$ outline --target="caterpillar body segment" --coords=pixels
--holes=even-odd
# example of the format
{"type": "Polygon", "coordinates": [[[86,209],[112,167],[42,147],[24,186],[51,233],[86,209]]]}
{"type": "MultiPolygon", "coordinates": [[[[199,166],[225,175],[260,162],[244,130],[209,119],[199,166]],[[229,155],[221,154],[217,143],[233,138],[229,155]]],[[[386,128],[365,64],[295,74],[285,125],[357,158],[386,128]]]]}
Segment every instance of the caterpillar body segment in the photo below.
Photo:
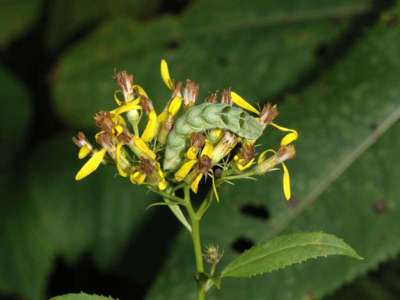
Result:
{"type": "Polygon", "coordinates": [[[169,134],[165,151],[165,156],[163,164],[164,170],[169,171],[173,171],[179,166],[182,161],[183,152],[187,147],[188,139],[191,134],[213,129],[219,129],[228,130],[236,134],[240,137],[251,140],[256,140],[263,134],[263,128],[257,120],[239,107],[235,107],[229,104],[222,104],[204,103],[193,107],[177,119],[174,127],[169,134]]]}

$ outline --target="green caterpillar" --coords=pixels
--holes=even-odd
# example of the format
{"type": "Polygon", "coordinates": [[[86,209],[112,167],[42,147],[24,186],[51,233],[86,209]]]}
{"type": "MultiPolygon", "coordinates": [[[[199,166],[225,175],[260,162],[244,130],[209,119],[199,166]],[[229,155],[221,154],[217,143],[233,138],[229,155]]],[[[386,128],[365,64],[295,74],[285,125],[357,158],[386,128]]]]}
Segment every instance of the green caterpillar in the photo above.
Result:
{"type": "Polygon", "coordinates": [[[192,107],[177,120],[175,125],[169,135],[165,151],[165,155],[163,164],[164,170],[174,171],[179,166],[182,160],[183,152],[187,147],[188,137],[193,133],[201,132],[212,129],[219,129],[228,130],[243,138],[254,140],[258,139],[263,132],[263,128],[257,120],[239,107],[235,107],[229,104],[221,104],[203,103],[192,107]]]}

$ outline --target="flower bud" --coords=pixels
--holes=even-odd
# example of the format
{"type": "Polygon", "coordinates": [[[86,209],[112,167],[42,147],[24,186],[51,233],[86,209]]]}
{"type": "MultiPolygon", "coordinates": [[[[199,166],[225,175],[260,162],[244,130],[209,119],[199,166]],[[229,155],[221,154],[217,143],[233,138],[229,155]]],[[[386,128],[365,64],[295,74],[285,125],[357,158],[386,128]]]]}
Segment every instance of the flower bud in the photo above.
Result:
{"type": "Polygon", "coordinates": [[[82,132],[78,132],[77,136],[72,137],[72,141],[80,148],[79,153],[78,155],[79,159],[83,159],[93,151],[93,147],[89,141],[87,139],[84,133],[82,132]]]}
{"type": "Polygon", "coordinates": [[[133,75],[130,74],[125,71],[121,71],[115,74],[115,78],[116,82],[124,96],[124,102],[128,102],[134,99],[133,92],[133,86],[132,88],[133,80],[133,75]]]}
{"type": "Polygon", "coordinates": [[[223,255],[223,253],[219,251],[219,246],[215,245],[210,245],[206,247],[204,254],[203,253],[206,262],[211,265],[215,265],[219,263],[223,255]]]}
{"type": "Polygon", "coordinates": [[[196,101],[198,95],[199,87],[196,83],[188,79],[187,81],[186,79],[186,85],[183,91],[183,101],[186,108],[190,107],[194,105],[196,101]]]}
{"type": "Polygon", "coordinates": [[[279,150],[279,151],[267,159],[265,159],[265,155],[268,151],[268,150],[263,152],[259,157],[256,169],[256,174],[261,175],[271,170],[277,166],[278,165],[289,159],[292,159],[295,155],[295,149],[293,145],[290,145],[286,146],[282,146],[279,150]]]}
{"type": "Polygon", "coordinates": [[[260,123],[265,127],[269,124],[273,122],[273,120],[277,117],[278,113],[277,105],[272,105],[271,103],[267,103],[263,108],[260,115],[260,123]]]}

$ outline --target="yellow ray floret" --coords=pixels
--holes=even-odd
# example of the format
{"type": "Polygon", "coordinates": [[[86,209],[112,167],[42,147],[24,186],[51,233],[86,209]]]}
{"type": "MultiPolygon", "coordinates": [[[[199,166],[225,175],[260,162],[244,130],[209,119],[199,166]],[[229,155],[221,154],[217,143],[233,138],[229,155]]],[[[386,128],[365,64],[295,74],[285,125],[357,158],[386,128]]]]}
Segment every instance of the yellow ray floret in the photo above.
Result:
{"type": "Polygon", "coordinates": [[[117,168],[117,169],[119,173],[122,177],[127,177],[128,175],[125,171],[122,165],[123,164],[122,161],[124,159],[126,159],[122,150],[123,145],[122,144],[118,144],[116,148],[115,161],[117,168]]]}
{"type": "Polygon", "coordinates": [[[252,112],[258,115],[260,114],[259,110],[258,110],[248,102],[236,93],[232,91],[231,92],[231,99],[233,103],[240,107],[244,109],[252,112]]]}
{"type": "Polygon", "coordinates": [[[182,102],[182,98],[179,96],[175,96],[177,97],[174,97],[169,105],[168,110],[169,114],[172,114],[170,115],[175,116],[179,110],[181,106],[182,102]]]}
{"type": "Polygon", "coordinates": [[[175,174],[175,177],[176,181],[180,182],[180,181],[184,180],[194,166],[197,162],[197,160],[189,160],[183,164],[175,174]]]}
{"type": "Polygon", "coordinates": [[[163,59],[162,58],[160,67],[161,75],[161,76],[166,86],[171,90],[173,89],[173,82],[170,76],[168,65],[165,59],[163,59]]]}
{"type": "Polygon", "coordinates": [[[205,144],[201,153],[201,155],[205,155],[209,157],[211,157],[213,152],[214,147],[212,143],[207,139],[206,138],[205,144]]]}
{"type": "Polygon", "coordinates": [[[139,171],[137,171],[133,173],[130,177],[130,181],[135,184],[143,184],[146,178],[146,174],[143,173],[139,171]]]}
{"type": "Polygon", "coordinates": [[[197,193],[198,191],[198,187],[199,183],[203,176],[202,172],[201,174],[198,174],[196,178],[195,178],[191,184],[191,188],[194,193],[197,193]]]}
{"type": "Polygon", "coordinates": [[[254,159],[252,159],[248,162],[245,164],[243,164],[244,159],[242,159],[237,155],[235,155],[234,159],[236,167],[237,167],[239,171],[243,171],[249,168],[253,165],[254,161],[254,159]]]}
{"type": "Polygon", "coordinates": [[[149,118],[145,129],[142,135],[142,138],[144,142],[149,142],[158,134],[159,124],[158,118],[157,115],[154,110],[149,112],[148,118],[149,118]]]}
{"type": "Polygon", "coordinates": [[[142,86],[138,85],[134,85],[133,87],[136,91],[137,89],[138,94],[145,97],[145,98],[149,98],[147,93],[142,86]]]}
{"type": "Polygon", "coordinates": [[[87,155],[91,153],[91,148],[87,145],[83,145],[80,149],[78,154],[78,158],[81,159],[85,158],[87,155]]]}
{"type": "Polygon", "coordinates": [[[197,151],[196,147],[192,146],[187,150],[186,155],[186,157],[191,160],[195,160],[197,158],[197,154],[198,150],[197,151]]]}
{"type": "Polygon", "coordinates": [[[78,181],[86,177],[95,171],[99,166],[103,160],[104,157],[106,153],[106,149],[102,149],[99,151],[94,153],[94,154],[81,168],[76,175],[74,179],[78,181]]]}
{"type": "Polygon", "coordinates": [[[286,200],[290,200],[291,196],[291,192],[290,177],[288,169],[284,163],[282,163],[283,173],[283,187],[284,195],[286,199],[286,200]]]}
{"type": "Polygon", "coordinates": [[[119,107],[111,111],[111,113],[115,115],[119,115],[123,113],[127,112],[131,110],[137,110],[141,109],[141,106],[139,104],[139,99],[132,101],[125,104],[123,104],[119,107]]]}
{"type": "Polygon", "coordinates": [[[136,153],[140,156],[142,156],[142,155],[149,159],[154,160],[156,159],[156,155],[140,137],[134,136],[133,139],[133,146],[138,153],[136,153]]]}
{"type": "Polygon", "coordinates": [[[298,133],[296,130],[288,128],[272,123],[270,124],[279,130],[285,132],[290,132],[284,136],[281,141],[281,146],[285,146],[288,145],[294,141],[298,139],[298,133]]]}

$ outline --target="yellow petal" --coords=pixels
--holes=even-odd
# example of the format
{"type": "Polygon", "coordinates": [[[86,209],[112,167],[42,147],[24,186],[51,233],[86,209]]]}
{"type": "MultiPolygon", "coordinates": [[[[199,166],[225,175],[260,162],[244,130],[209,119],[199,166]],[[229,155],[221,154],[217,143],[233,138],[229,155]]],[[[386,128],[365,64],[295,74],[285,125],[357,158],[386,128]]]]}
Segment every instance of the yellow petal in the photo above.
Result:
{"type": "Polygon", "coordinates": [[[121,157],[125,154],[122,153],[122,144],[118,144],[116,148],[116,155],[115,157],[117,169],[119,173],[122,177],[127,177],[128,175],[124,170],[123,171],[121,159],[124,159],[121,157]]]}
{"type": "Polygon", "coordinates": [[[168,116],[168,112],[169,111],[165,110],[159,114],[158,119],[158,120],[160,124],[165,122],[168,116]]]}
{"type": "Polygon", "coordinates": [[[178,96],[177,96],[175,97],[174,97],[169,105],[168,110],[169,113],[174,116],[176,115],[180,108],[182,103],[182,98],[178,96]]]}
{"type": "Polygon", "coordinates": [[[294,141],[297,140],[298,136],[298,133],[296,132],[293,132],[289,133],[282,138],[281,142],[281,146],[285,146],[290,144],[294,141]]]}
{"type": "Polygon", "coordinates": [[[91,149],[87,145],[83,145],[80,149],[78,155],[79,159],[83,159],[84,158],[89,154],[91,153],[91,149]]]}
{"type": "Polygon", "coordinates": [[[231,92],[231,98],[233,103],[240,107],[244,109],[252,112],[258,115],[260,114],[259,110],[258,110],[248,102],[236,93],[232,91],[231,92]]]}
{"type": "Polygon", "coordinates": [[[146,127],[142,135],[142,138],[144,142],[150,142],[156,136],[158,132],[159,126],[158,118],[155,112],[156,111],[150,111],[149,115],[149,119],[147,123],[146,127]]]}
{"type": "Polygon", "coordinates": [[[279,130],[285,132],[290,132],[284,136],[281,141],[281,146],[285,146],[289,144],[298,139],[298,133],[296,130],[288,128],[273,123],[270,124],[279,130]]]}
{"type": "Polygon", "coordinates": [[[168,65],[166,61],[166,60],[163,59],[162,58],[160,67],[161,71],[161,76],[166,86],[171,90],[173,89],[173,84],[172,80],[170,76],[168,65]]]}
{"type": "Polygon", "coordinates": [[[162,191],[166,189],[167,187],[167,183],[165,179],[164,179],[160,181],[158,185],[158,188],[162,191]]]}
{"type": "Polygon", "coordinates": [[[184,180],[195,164],[196,164],[197,160],[191,160],[184,163],[175,174],[175,177],[176,181],[180,182],[180,181],[184,180]]]}
{"type": "Polygon", "coordinates": [[[197,152],[198,152],[196,148],[193,146],[191,146],[187,151],[186,156],[188,159],[193,160],[197,158],[197,152]]]}
{"type": "Polygon", "coordinates": [[[123,133],[123,127],[121,125],[117,125],[113,128],[112,132],[114,136],[118,136],[123,133]]]}
{"type": "Polygon", "coordinates": [[[205,155],[209,157],[213,156],[212,155],[213,149],[214,148],[212,143],[207,139],[206,138],[205,144],[201,153],[201,155],[205,155]]]}
{"type": "Polygon", "coordinates": [[[264,151],[259,155],[257,162],[259,164],[265,161],[265,157],[267,153],[272,153],[277,154],[275,153],[277,152],[272,149],[268,149],[264,151]]]}
{"type": "Polygon", "coordinates": [[[283,173],[283,187],[284,195],[286,199],[286,200],[290,200],[291,196],[291,193],[290,178],[288,169],[284,163],[282,163],[283,173]]]}
{"type": "Polygon", "coordinates": [[[147,175],[141,172],[138,171],[134,173],[130,176],[130,181],[135,184],[143,184],[145,180],[146,176],[147,175]]]}
{"type": "Polygon", "coordinates": [[[101,150],[95,153],[81,168],[78,172],[75,177],[75,180],[79,181],[89,175],[97,169],[103,160],[104,157],[106,153],[106,149],[101,149],[101,150]]]}
{"type": "Polygon", "coordinates": [[[139,94],[139,95],[143,96],[147,98],[149,98],[148,95],[144,89],[144,88],[139,85],[134,85],[133,88],[137,90],[139,94]]]}
{"type": "Polygon", "coordinates": [[[141,107],[139,104],[139,100],[135,100],[133,101],[132,101],[122,105],[119,107],[111,111],[112,114],[119,115],[128,111],[136,109],[141,109],[141,107]]]}
{"type": "Polygon", "coordinates": [[[243,165],[240,161],[240,159],[237,163],[237,168],[241,171],[243,171],[247,169],[253,165],[254,161],[254,159],[252,159],[252,160],[247,163],[248,164],[243,165]]]}
{"type": "Polygon", "coordinates": [[[191,188],[194,193],[197,193],[198,191],[198,187],[199,183],[203,176],[202,172],[201,174],[197,175],[197,176],[191,184],[191,188]]]}
{"type": "Polygon", "coordinates": [[[156,155],[140,137],[134,136],[133,139],[134,146],[136,147],[139,153],[136,153],[140,156],[143,155],[150,159],[154,160],[156,159],[156,155]]]}
{"type": "Polygon", "coordinates": [[[224,133],[225,132],[221,129],[212,129],[208,135],[208,139],[214,144],[216,144],[222,137],[224,133]]]}

